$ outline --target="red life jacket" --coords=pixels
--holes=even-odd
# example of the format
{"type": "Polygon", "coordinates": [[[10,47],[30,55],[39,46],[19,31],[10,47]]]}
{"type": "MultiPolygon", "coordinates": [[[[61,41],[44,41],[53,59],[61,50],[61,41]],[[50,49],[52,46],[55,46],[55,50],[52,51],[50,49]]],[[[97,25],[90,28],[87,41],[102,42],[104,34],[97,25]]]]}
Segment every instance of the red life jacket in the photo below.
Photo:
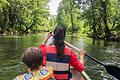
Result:
{"type": "Polygon", "coordinates": [[[45,62],[47,66],[52,66],[54,70],[54,75],[55,79],[60,80],[69,80],[72,76],[70,73],[70,67],[69,63],[70,55],[71,50],[67,48],[65,48],[64,54],[65,54],[63,58],[58,58],[57,55],[56,50],[54,45],[50,45],[52,46],[45,46],[47,47],[41,50],[43,51],[45,56],[47,57],[45,57],[46,59],[46,63],[44,60],[44,64],[45,62]],[[47,51],[44,51],[45,50],[47,51]]]}

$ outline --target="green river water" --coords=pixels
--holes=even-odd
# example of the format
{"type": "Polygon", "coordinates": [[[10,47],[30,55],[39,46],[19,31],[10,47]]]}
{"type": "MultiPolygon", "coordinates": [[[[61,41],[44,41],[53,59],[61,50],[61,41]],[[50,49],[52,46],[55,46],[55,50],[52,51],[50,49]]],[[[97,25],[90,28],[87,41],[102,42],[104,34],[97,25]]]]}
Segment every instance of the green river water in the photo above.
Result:
{"type": "MultiPolygon", "coordinates": [[[[39,33],[41,34],[36,34],[21,36],[0,36],[0,80],[13,80],[13,78],[20,74],[22,74],[26,72],[26,68],[24,66],[21,61],[21,57],[22,53],[25,49],[26,48],[34,46],[38,46],[39,44],[43,42],[47,34],[45,33],[39,33]]],[[[101,40],[99,41],[93,41],[92,39],[84,37],[78,38],[76,38],[66,37],[66,40],[75,46],[86,51],[86,53],[91,55],[101,61],[107,64],[115,65],[119,67],[120,67],[120,42],[105,42],[101,40]]],[[[118,80],[111,76],[105,71],[104,67],[98,64],[92,60],[86,57],[85,58],[85,72],[89,75],[92,80],[118,80]]]]}

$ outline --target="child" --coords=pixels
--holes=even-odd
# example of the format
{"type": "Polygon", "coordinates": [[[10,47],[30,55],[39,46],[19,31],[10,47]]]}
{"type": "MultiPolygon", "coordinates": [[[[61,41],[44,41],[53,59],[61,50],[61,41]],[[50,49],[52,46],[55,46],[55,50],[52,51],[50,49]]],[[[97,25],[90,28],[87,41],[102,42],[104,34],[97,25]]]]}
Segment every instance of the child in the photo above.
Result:
{"type": "Polygon", "coordinates": [[[29,47],[31,48],[27,48],[23,53],[22,58],[22,62],[24,63],[28,70],[28,72],[22,75],[17,76],[14,80],[55,80],[52,75],[53,75],[53,68],[49,66],[50,67],[44,67],[42,66],[43,62],[43,55],[41,51],[41,50],[36,47],[29,47]]]}

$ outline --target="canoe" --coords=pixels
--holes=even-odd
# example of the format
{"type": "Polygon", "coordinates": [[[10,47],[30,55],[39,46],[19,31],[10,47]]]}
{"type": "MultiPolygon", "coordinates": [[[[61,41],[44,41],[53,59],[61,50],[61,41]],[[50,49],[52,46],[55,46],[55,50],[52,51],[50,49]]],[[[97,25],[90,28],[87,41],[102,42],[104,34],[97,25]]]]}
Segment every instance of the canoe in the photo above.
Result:
{"type": "Polygon", "coordinates": [[[91,80],[89,76],[84,72],[86,71],[82,71],[82,73],[81,73],[77,71],[73,68],[70,68],[70,70],[72,74],[72,79],[69,80],[91,80]]]}

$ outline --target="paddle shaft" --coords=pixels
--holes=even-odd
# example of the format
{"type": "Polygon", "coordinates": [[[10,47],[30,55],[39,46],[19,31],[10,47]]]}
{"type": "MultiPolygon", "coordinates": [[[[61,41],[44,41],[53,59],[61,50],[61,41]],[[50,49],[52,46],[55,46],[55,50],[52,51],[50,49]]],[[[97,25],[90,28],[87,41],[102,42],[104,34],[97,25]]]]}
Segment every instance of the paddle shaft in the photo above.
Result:
{"type": "MultiPolygon", "coordinates": [[[[95,58],[87,54],[84,55],[86,56],[100,64],[104,66],[107,66],[95,58]]],[[[65,44],[70,47],[78,51],[79,52],[81,50],[77,48],[69,43],[65,41],[64,42],[65,44]]],[[[45,42],[45,45],[46,43],[48,40],[48,38],[45,42]]],[[[50,32],[50,34],[51,34],[51,33],[50,32]]]]}
{"type": "MultiPolygon", "coordinates": [[[[104,66],[107,66],[95,58],[87,54],[84,55],[86,56],[100,64],[104,66]]],[[[79,53],[80,49],[77,48],[69,43],[65,41],[64,41],[66,45],[78,51],[79,53]]]]}

